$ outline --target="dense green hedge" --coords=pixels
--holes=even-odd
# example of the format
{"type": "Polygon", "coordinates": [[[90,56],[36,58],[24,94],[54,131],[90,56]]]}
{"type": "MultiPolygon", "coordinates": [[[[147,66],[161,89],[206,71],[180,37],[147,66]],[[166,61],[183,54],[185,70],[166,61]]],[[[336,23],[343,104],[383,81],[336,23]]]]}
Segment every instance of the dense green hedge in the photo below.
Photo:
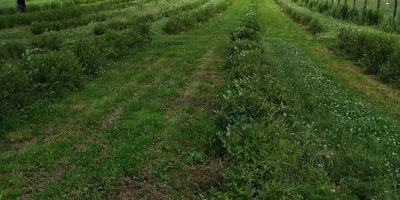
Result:
{"type": "Polygon", "coordinates": [[[378,76],[382,81],[386,82],[399,83],[400,60],[399,53],[400,50],[398,38],[393,35],[387,34],[380,32],[373,32],[360,30],[356,28],[343,28],[339,33],[337,46],[338,50],[363,67],[366,73],[378,75],[378,76]]]}
{"type": "Polygon", "coordinates": [[[285,4],[281,1],[275,1],[283,10],[288,16],[292,18],[295,22],[303,24],[309,32],[313,34],[322,33],[326,31],[324,27],[321,22],[317,19],[308,14],[301,12],[297,11],[297,10],[290,7],[285,4]]]}

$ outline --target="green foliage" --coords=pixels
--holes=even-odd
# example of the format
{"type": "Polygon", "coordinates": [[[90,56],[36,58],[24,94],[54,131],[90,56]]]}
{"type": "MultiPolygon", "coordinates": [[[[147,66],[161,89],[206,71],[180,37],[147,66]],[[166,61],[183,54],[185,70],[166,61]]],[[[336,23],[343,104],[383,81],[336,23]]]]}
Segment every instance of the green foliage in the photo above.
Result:
{"type": "Polygon", "coordinates": [[[260,25],[258,21],[257,14],[253,11],[249,11],[251,12],[247,12],[244,19],[241,23],[241,26],[243,26],[247,28],[252,29],[256,31],[260,31],[260,25]]]}
{"type": "Polygon", "coordinates": [[[30,30],[33,35],[38,35],[44,33],[46,30],[46,26],[49,26],[49,23],[41,22],[43,23],[37,22],[36,23],[32,23],[31,27],[30,25],[30,30]]]}
{"type": "Polygon", "coordinates": [[[166,34],[174,35],[183,32],[185,32],[191,29],[201,23],[204,23],[217,14],[225,10],[230,6],[231,2],[231,1],[227,0],[215,5],[210,5],[206,7],[190,13],[185,13],[181,14],[169,19],[162,29],[166,34]]]}
{"type": "Polygon", "coordinates": [[[106,33],[107,29],[107,26],[101,23],[96,24],[93,28],[93,34],[96,35],[101,35],[105,33],[106,33]]]}
{"type": "Polygon", "coordinates": [[[332,4],[327,2],[323,2],[315,0],[302,0],[300,4],[309,8],[314,11],[326,14],[338,19],[351,21],[358,24],[363,25],[378,25],[382,23],[384,15],[382,11],[373,9],[361,10],[356,8],[352,8],[347,4],[332,4]]]}
{"type": "Polygon", "coordinates": [[[227,67],[229,68],[240,65],[242,63],[243,59],[251,62],[248,63],[252,64],[256,62],[259,60],[251,61],[250,60],[259,58],[259,56],[257,56],[253,57],[249,55],[259,54],[259,45],[257,42],[249,40],[234,40],[229,43],[228,48],[228,58],[227,67]]]}
{"type": "Polygon", "coordinates": [[[4,116],[8,112],[19,107],[23,107],[32,103],[39,98],[43,98],[52,97],[64,89],[72,89],[80,87],[82,85],[83,77],[83,70],[77,59],[73,54],[66,52],[53,52],[46,54],[40,54],[28,55],[22,59],[18,65],[5,64],[0,73],[0,83],[2,88],[0,96],[0,101],[2,104],[0,114],[4,116]]]}
{"type": "Polygon", "coordinates": [[[381,66],[388,61],[397,44],[398,44],[397,40],[391,35],[364,31],[352,28],[345,28],[340,31],[338,38],[337,48],[351,59],[361,64],[364,68],[367,73],[372,74],[377,74],[379,71],[380,66],[381,66]]]}
{"type": "Polygon", "coordinates": [[[381,80],[386,83],[399,83],[400,81],[400,50],[398,47],[391,55],[387,62],[383,64],[380,67],[378,75],[381,80]]]}
{"type": "Polygon", "coordinates": [[[22,58],[26,50],[26,46],[23,44],[22,43],[13,41],[14,42],[9,42],[5,44],[0,47],[0,58],[3,59],[15,59],[22,58]]]}
{"type": "Polygon", "coordinates": [[[138,24],[137,26],[131,27],[123,31],[115,32],[108,32],[105,36],[99,43],[103,52],[108,58],[112,59],[116,59],[123,55],[128,54],[135,49],[142,46],[150,40],[150,30],[148,24],[138,24]]]}
{"type": "Polygon", "coordinates": [[[309,23],[309,27],[308,25],[307,30],[308,31],[313,34],[321,33],[325,32],[325,29],[323,25],[318,20],[314,19],[309,23]]]}
{"type": "MultiPolygon", "coordinates": [[[[78,6],[62,7],[55,9],[46,10],[39,12],[28,12],[21,15],[10,15],[0,16],[0,29],[11,28],[18,26],[25,25],[29,25],[34,22],[42,24],[40,27],[36,27],[35,34],[40,34],[38,30],[44,30],[43,26],[44,27],[48,28],[55,23],[64,22],[60,24],[64,24],[71,20],[75,20],[80,21],[86,18],[86,13],[98,13],[102,11],[123,8],[128,4],[132,6],[133,2],[125,2],[121,0],[112,0],[103,2],[90,6],[78,6]]],[[[92,22],[95,17],[96,16],[92,16],[92,20],[88,20],[92,22]]],[[[34,33],[34,31],[31,32],[34,33]]]]}
{"type": "Polygon", "coordinates": [[[275,80],[269,76],[264,76],[255,75],[246,77],[233,80],[232,84],[229,85],[226,91],[221,95],[222,97],[221,109],[216,112],[216,120],[219,127],[227,127],[230,125],[245,123],[249,123],[253,120],[266,116],[272,117],[277,111],[277,105],[274,103],[282,100],[280,95],[281,89],[275,80]]]}
{"type": "Polygon", "coordinates": [[[63,43],[60,37],[55,35],[44,35],[42,36],[38,36],[34,37],[31,41],[31,47],[34,48],[47,49],[45,50],[57,51],[61,49],[63,43]]]}
{"type": "Polygon", "coordinates": [[[364,11],[363,11],[361,15],[362,22],[368,25],[377,25],[381,23],[383,19],[383,13],[380,11],[378,10],[368,9],[364,11]]]}
{"type": "Polygon", "coordinates": [[[256,30],[242,26],[244,27],[239,27],[234,31],[230,33],[230,36],[231,40],[238,40],[247,39],[251,40],[256,41],[260,39],[259,36],[257,36],[256,30]]]}
{"type": "Polygon", "coordinates": [[[119,20],[114,20],[109,23],[108,25],[111,29],[118,30],[122,30],[127,28],[128,26],[128,22],[126,20],[118,19],[119,20]]]}
{"type": "MultiPolygon", "coordinates": [[[[276,2],[282,7],[284,12],[292,18],[294,22],[300,23],[307,27],[306,30],[313,34],[322,33],[326,31],[326,30],[320,21],[307,14],[300,12],[286,5],[279,1],[276,2]]],[[[316,5],[320,6],[319,5],[323,6],[324,4],[323,5],[319,4],[316,5]]]]}
{"type": "Polygon", "coordinates": [[[101,74],[104,70],[104,65],[106,61],[104,55],[101,51],[98,44],[98,40],[80,40],[76,42],[74,49],[74,53],[83,69],[85,75],[90,76],[96,76],[101,74]]]}
{"type": "Polygon", "coordinates": [[[21,67],[23,71],[29,72],[29,82],[32,86],[32,89],[47,93],[56,93],[63,88],[68,88],[72,89],[82,86],[83,70],[79,63],[77,59],[73,54],[66,52],[52,52],[48,54],[39,54],[27,56],[27,57],[23,62],[21,67]]]}

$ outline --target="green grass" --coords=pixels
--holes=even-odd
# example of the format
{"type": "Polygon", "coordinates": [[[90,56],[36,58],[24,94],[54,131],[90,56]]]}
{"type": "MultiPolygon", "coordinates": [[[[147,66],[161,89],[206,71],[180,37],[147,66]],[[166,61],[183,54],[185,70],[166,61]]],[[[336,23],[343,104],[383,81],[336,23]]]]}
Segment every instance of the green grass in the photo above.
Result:
{"type": "MultiPolygon", "coordinates": [[[[361,198],[381,198],[394,199],[398,198],[399,193],[396,187],[391,187],[392,181],[398,182],[399,175],[397,151],[394,142],[399,139],[397,134],[399,125],[397,121],[367,104],[372,99],[377,99],[385,95],[376,93],[371,98],[361,99],[353,93],[353,88],[347,89],[348,85],[344,84],[352,78],[344,79],[343,76],[336,77],[334,72],[329,71],[320,64],[319,56],[307,56],[308,52],[317,44],[311,41],[307,45],[307,37],[301,28],[286,21],[277,13],[265,12],[265,24],[269,28],[265,35],[268,42],[270,55],[268,58],[277,76],[281,78],[281,82],[287,89],[287,103],[292,113],[288,115],[288,121],[291,125],[295,140],[300,142],[303,147],[304,165],[321,166],[335,185],[340,186],[340,190],[334,189],[338,192],[338,196],[345,195],[346,199],[361,198]],[[288,29],[284,37],[276,40],[273,27],[278,27],[278,24],[288,24],[275,30],[288,29]],[[303,34],[303,41],[291,39],[300,37],[303,34]]],[[[266,2],[263,6],[268,6],[274,10],[278,7],[266,2]]],[[[325,65],[332,66],[335,62],[325,60],[325,65]]],[[[365,88],[354,87],[358,90],[366,93],[365,88]]],[[[329,54],[327,50],[320,55],[329,54]]],[[[340,62],[337,57],[333,61],[340,62]]],[[[366,81],[363,77],[359,82],[366,81]]]]}
{"type": "MultiPolygon", "coordinates": [[[[161,15],[151,24],[152,42],[145,47],[114,60],[106,60],[107,69],[103,75],[85,81],[82,89],[64,91],[56,99],[43,99],[17,113],[0,119],[0,199],[217,199],[228,196],[234,199],[245,199],[266,197],[270,199],[370,199],[399,199],[399,153],[396,147],[398,141],[399,123],[395,119],[399,109],[398,89],[383,85],[374,78],[365,75],[348,61],[329,52],[328,47],[335,42],[336,30],[349,24],[318,14],[322,22],[329,25],[327,32],[314,35],[306,33],[306,28],[291,21],[272,0],[258,0],[254,2],[235,0],[228,9],[182,34],[171,36],[163,33],[162,28],[169,19],[161,15]],[[255,12],[261,27],[254,38],[258,46],[257,56],[228,61],[229,41],[246,18],[250,7],[255,12]],[[230,127],[234,139],[225,136],[215,120],[218,110],[224,109],[238,114],[253,109],[256,117],[259,112],[252,105],[260,105],[267,110],[261,118],[249,119],[230,127]],[[222,99],[243,88],[250,91],[256,102],[241,94],[248,106],[242,108],[233,101],[226,103],[222,99]],[[227,64],[234,61],[245,69],[256,70],[258,76],[250,73],[250,78],[235,79],[249,72],[233,69],[227,70],[227,64]],[[248,61],[252,65],[240,64],[248,61]]],[[[141,6],[136,5],[120,10],[111,20],[125,20],[133,12],[139,16],[161,13],[196,1],[169,1],[165,2],[149,2],[141,6]]],[[[94,23],[77,28],[45,33],[62,39],[61,51],[78,40],[93,38],[94,23]]],[[[0,30],[1,42],[18,41],[28,44],[34,36],[30,35],[28,27],[0,30]]]]}
{"type": "MultiPolygon", "coordinates": [[[[242,11],[239,3],[235,8],[212,20],[187,34],[171,37],[155,32],[154,43],[142,52],[110,64],[110,70],[104,75],[87,83],[84,88],[54,101],[39,101],[25,112],[26,117],[19,115],[2,120],[2,128],[6,128],[1,151],[1,162],[6,164],[1,167],[2,176],[0,183],[5,199],[13,199],[24,196],[35,199],[91,198],[100,199],[108,199],[128,197],[150,199],[155,195],[178,199],[196,198],[200,192],[205,194],[211,185],[217,185],[223,163],[212,156],[212,152],[209,147],[214,134],[211,115],[212,111],[217,105],[215,98],[218,85],[223,81],[217,70],[224,60],[224,47],[230,31],[242,15],[236,15],[242,11]],[[211,172],[216,176],[202,176],[211,172]]],[[[80,30],[68,30],[63,37],[71,35],[73,39],[80,30]]],[[[89,30],[82,29],[81,37],[92,37],[89,30]]],[[[160,30],[160,22],[151,27],[154,31],[160,30]]]]}

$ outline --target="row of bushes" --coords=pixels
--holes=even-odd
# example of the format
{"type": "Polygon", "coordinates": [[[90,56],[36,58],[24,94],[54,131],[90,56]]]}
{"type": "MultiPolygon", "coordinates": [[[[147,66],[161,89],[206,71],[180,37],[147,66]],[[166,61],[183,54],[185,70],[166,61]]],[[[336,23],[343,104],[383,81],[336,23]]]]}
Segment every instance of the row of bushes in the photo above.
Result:
{"type": "MultiPolygon", "coordinates": [[[[108,14],[102,13],[100,14],[94,14],[88,15],[82,18],[76,18],[70,19],[60,22],[61,21],[53,22],[42,22],[32,23],[30,29],[32,34],[36,35],[41,34],[47,31],[58,31],[74,27],[84,26],[90,23],[97,22],[101,22],[105,21],[110,18],[117,13],[110,13],[108,14]]],[[[170,17],[196,8],[208,1],[209,0],[204,0],[192,3],[179,7],[172,9],[166,10],[156,14],[150,14],[142,16],[135,21],[152,22],[161,18],[166,17],[170,17]]],[[[131,24],[132,20],[123,21],[123,20],[110,21],[107,26],[99,24],[100,25],[96,25],[94,32],[97,36],[103,34],[108,27],[118,30],[131,24]]],[[[124,6],[130,6],[125,4],[124,6]]]]}
{"type": "MultiPolygon", "coordinates": [[[[377,75],[382,82],[389,83],[400,83],[400,51],[398,39],[396,36],[387,33],[367,31],[356,28],[351,28],[347,27],[340,30],[338,37],[336,48],[338,49],[339,54],[342,54],[354,61],[365,70],[365,73],[370,74],[377,75]]],[[[304,21],[315,21],[316,19],[310,16],[304,14],[286,5],[281,1],[276,1],[283,9],[287,13],[298,23],[304,23],[304,21]],[[307,17],[300,17],[303,15],[307,17]]],[[[320,23],[317,27],[321,27],[323,31],[323,27],[320,23]]]]}
{"type": "MultiPolygon", "coordinates": [[[[134,49],[142,46],[149,41],[150,35],[149,24],[139,24],[123,31],[113,32],[109,32],[103,36],[94,38],[89,40],[80,40],[70,48],[59,51],[46,51],[37,53],[26,49],[25,53],[20,60],[5,63],[0,71],[0,116],[6,116],[13,110],[24,107],[34,102],[40,98],[54,97],[62,91],[66,89],[71,89],[78,88],[82,85],[85,78],[89,77],[96,76],[102,73],[105,67],[106,60],[111,59],[116,59],[123,55],[131,53],[134,49]]],[[[45,46],[49,48],[52,42],[56,42],[49,37],[49,39],[42,39],[50,43],[45,46]]],[[[41,48],[44,42],[36,43],[32,41],[32,46],[37,44],[37,48],[41,48]]],[[[52,50],[56,50],[59,48],[54,46],[52,50]]]]}
{"type": "Polygon", "coordinates": [[[165,33],[168,34],[172,35],[187,31],[191,29],[197,25],[205,22],[216,15],[217,14],[222,12],[228,8],[231,5],[232,1],[228,0],[220,2],[216,5],[209,5],[196,11],[183,13],[183,14],[170,18],[167,22],[162,28],[165,33]]]}
{"type": "Polygon", "coordinates": [[[296,166],[301,152],[291,146],[287,132],[287,126],[284,119],[284,106],[283,89],[276,78],[271,75],[268,67],[263,60],[264,55],[263,48],[257,33],[260,28],[257,20],[256,13],[250,10],[238,28],[230,34],[230,42],[228,48],[228,61],[226,67],[232,77],[225,91],[221,96],[221,108],[215,111],[215,123],[221,130],[218,134],[224,150],[224,154],[233,164],[223,172],[224,182],[221,188],[212,190],[213,199],[272,199],[288,197],[284,193],[290,190],[285,187],[287,175],[291,176],[293,172],[289,170],[296,166]]]}
{"type": "Polygon", "coordinates": [[[11,28],[23,25],[29,25],[33,23],[48,22],[56,22],[62,25],[64,21],[73,19],[78,20],[76,19],[82,18],[86,15],[101,12],[107,10],[113,10],[127,7],[135,4],[135,2],[120,2],[120,0],[114,0],[92,5],[84,6],[80,6],[66,7],[58,9],[40,12],[25,13],[18,15],[8,15],[0,17],[0,29],[11,28]]]}
{"type": "Polygon", "coordinates": [[[325,1],[311,0],[301,0],[299,1],[295,0],[291,0],[300,3],[300,5],[306,6],[312,10],[320,13],[328,15],[341,20],[345,20],[353,22],[359,25],[375,25],[379,28],[385,31],[400,34],[400,24],[398,20],[394,19],[390,16],[385,16],[384,12],[380,10],[370,9],[363,10],[351,7],[347,4],[333,4],[325,1]]]}
{"type": "Polygon", "coordinates": [[[290,7],[285,4],[281,1],[275,1],[283,10],[284,12],[296,22],[302,24],[307,27],[306,30],[313,34],[322,33],[326,31],[324,27],[321,22],[317,19],[308,14],[306,14],[302,12],[297,11],[297,10],[290,7]]]}
{"type": "MultiPolygon", "coordinates": [[[[54,1],[50,3],[34,4],[27,4],[28,12],[34,12],[50,10],[58,9],[64,7],[77,6],[75,5],[94,3],[98,2],[103,0],[76,0],[68,1],[70,0],[66,1],[57,1],[59,2],[54,1]]],[[[16,9],[17,4],[14,5],[16,6],[10,7],[0,8],[0,15],[9,15],[16,14],[17,12],[17,7],[16,9]]],[[[114,0],[114,2],[127,2],[132,0],[114,0]]]]}
{"type": "Polygon", "coordinates": [[[204,4],[208,2],[210,0],[202,0],[195,2],[191,3],[178,7],[176,7],[164,10],[161,12],[156,14],[152,14],[146,15],[141,17],[141,19],[146,21],[149,22],[153,22],[159,19],[166,17],[172,17],[195,9],[204,4]]]}
{"type": "MultiPolygon", "coordinates": [[[[336,4],[330,3],[326,1],[310,0],[299,0],[300,4],[306,6],[312,10],[329,15],[338,19],[351,21],[358,24],[363,25],[376,25],[380,24],[383,20],[384,14],[382,11],[374,9],[369,9],[363,10],[352,7],[347,4],[336,4]]],[[[297,2],[297,0],[292,1],[297,2]]]]}
{"type": "Polygon", "coordinates": [[[29,44],[30,45],[19,42],[13,41],[0,46],[0,63],[6,61],[14,59],[20,59],[27,53],[28,49],[30,53],[34,52],[39,53],[43,53],[47,51],[57,51],[61,49],[62,42],[60,37],[52,35],[44,35],[42,36],[33,37],[30,42],[29,44]]]}
{"type": "Polygon", "coordinates": [[[74,28],[87,25],[91,23],[102,22],[107,20],[113,14],[106,14],[102,13],[100,14],[95,14],[89,15],[79,18],[73,18],[61,21],[49,22],[35,22],[30,26],[30,30],[33,35],[38,35],[48,31],[59,31],[64,30],[70,28],[74,28]]]}
{"type": "Polygon", "coordinates": [[[400,50],[398,38],[393,35],[388,34],[384,34],[381,32],[376,32],[364,31],[354,28],[344,28],[339,32],[337,48],[338,48],[339,52],[347,56],[352,60],[356,62],[364,68],[366,73],[377,75],[383,81],[389,83],[400,83],[400,50]]]}

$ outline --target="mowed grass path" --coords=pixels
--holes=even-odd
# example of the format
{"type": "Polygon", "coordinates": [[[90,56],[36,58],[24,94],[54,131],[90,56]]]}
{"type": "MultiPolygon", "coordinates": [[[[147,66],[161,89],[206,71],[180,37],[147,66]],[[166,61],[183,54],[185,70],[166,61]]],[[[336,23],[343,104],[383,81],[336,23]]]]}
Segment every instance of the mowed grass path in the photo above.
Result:
{"type": "Polygon", "coordinates": [[[175,36],[167,36],[159,32],[161,26],[166,20],[154,23],[152,28],[155,32],[155,42],[144,51],[116,63],[114,68],[101,77],[90,82],[81,90],[73,93],[64,99],[47,105],[38,106],[28,111],[25,116],[19,118],[25,122],[15,130],[7,133],[1,143],[0,158],[0,198],[7,199],[164,199],[190,199],[197,198],[199,193],[206,193],[210,186],[220,182],[223,163],[218,159],[212,158],[211,146],[215,135],[212,119],[212,110],[218,106],[215,98],[217,89],[223,82],[223,77],[217,70],[225,61],[225,49],[229,36],[229,31],[235,28],[244,14],[247,2],[237,2],[224,13],[189,33],[175,36]]]}

